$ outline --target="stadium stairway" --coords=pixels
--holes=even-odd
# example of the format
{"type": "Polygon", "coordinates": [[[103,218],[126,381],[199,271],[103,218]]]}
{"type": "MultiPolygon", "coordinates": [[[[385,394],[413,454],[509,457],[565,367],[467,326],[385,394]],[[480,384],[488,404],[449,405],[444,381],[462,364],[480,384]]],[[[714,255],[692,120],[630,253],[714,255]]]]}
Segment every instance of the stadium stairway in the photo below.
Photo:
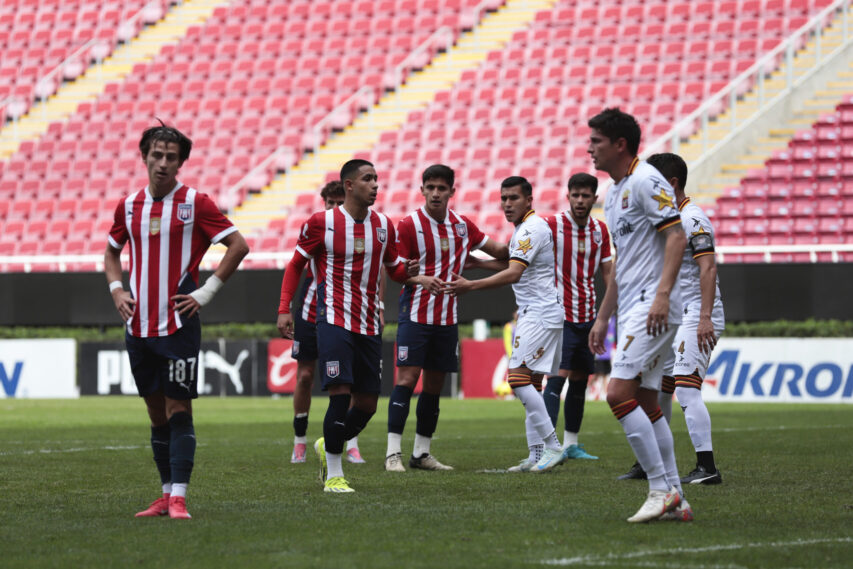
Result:
{"type": "Polygon", "coordinates": [[[307,189],[320,187],[329,172],[337,172],[342,164],[356,153],[368,151],[377,143],[382,132],[399,129],[409,113],[426,107],[440,90],[447,89],[458,81],[464,71],[475,68],[486,59],[490,51],[500,49],[509,41],[514,33],[531,23],[538,12],[552,8],[555,0],[509,0],[496,11],[487,13],[473,29],[461,35],[454,46],[440,54],[421,70],[413,73],[394,92],[388,92],[371,108],[338,133],[334,133],[321,147],[306,155],[288,171],[276,177],[258,193],[250,195],[231,215],[232,220],[245,234],[251,235],[262,231],[273,219],[282,217],[288,213],[297,195],[307,189]]]}
{"type": "Polygon", "coordinates": [[[0,132],[0,160],[4,160],[13,155],[24,141],[35,140],[44,134],[52,122],[64,121],[75,112],[81,103],[94,100],[102,93],[108,83],[121,81],[130,73],[136,64],[150,61],[166,44],[174,43],[184,35],[190,26],[202,24],[213,12],[216,7],[228,4],[228,0],[185,0],[178,5],[173,5],[160,22],[145,28],[132,40],[114,50],[112,54],[99,64],[93,64],[77,79],[61,86],[53,96],[32,106],[19,121],[7,124],[0,132]]]}
{"type": "MultiPolygon", "coordinates": [[[[717,199],[726,189],[737,185],[748,172],[763,168],[766,160],[776,151],[785,148],[796,132],[810,126],[823,114],[832,112],[845,95],[853,91],[853,63],[844,58],[837,58],[836,69],[830,72],[830,78],[814,88],[814,94],[788,113],[778,113],[777,120],[773,125],[759,133],[754,144],[749,145],[747,152],[733,152],[731,156],[724,158],[721,167],[711,176],[704,176],[691,188],[691,194],[697,203],[712,210],[717,199]]],[[[844,16],[839,13],[824,30],[820,42],[812,36],[795,55],[793,66],[793,81],[797,80],[813,70],[820,58],[821,52],[828,53],[843,45],[844,16]]],[[[708,130],[708,142],[713,145],[728,135],[733,126],[732,113],[737,125],[749,120],[760,108],[758,88],[754,88],[737,100],[734,107],[727,109],[718,116],[708,130]]],[[[765,100],[770,100],[785,89],[787,69],[782,64],[764,82],[765,100]]],[[[689,164],[701,156],[703,143],[701,131],[697,131],[686,143],[680,146],[679,152],[689,164]]],[[[847,25],[853,24],[853,14],[849,14],[847,25]]]]}

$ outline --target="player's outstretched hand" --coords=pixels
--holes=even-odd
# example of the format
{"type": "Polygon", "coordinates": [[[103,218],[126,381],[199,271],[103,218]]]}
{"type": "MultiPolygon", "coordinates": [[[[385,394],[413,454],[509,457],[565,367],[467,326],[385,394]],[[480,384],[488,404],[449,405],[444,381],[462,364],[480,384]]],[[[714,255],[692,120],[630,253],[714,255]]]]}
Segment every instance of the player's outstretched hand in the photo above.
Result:
{"type": "Polygon", "coordinates": [[[652,336],[656,336],[668,330],[669,297],[664,294],[656,294],[655,298],[649,311],[647,319],[647,333],[652,336]]]}
{"type": "Polygon", "coordinates": [[[473,286],[473,282],[468,280],[456,273],[451,273],[453,280],[445,282],[443,289],[444,292],[453,296],[457,296],[465,293],[471,290],[473,286]]]}
{"type": "Polygon", "coordinates": [[[717,338],[710,318],[700,318],[697,328],[697,334],[698,346],[701,352],[710,354],[716,345],[717,338]]]}
{"type": "Polygon", "coordinates": [[[182,315],[189,318],[196,314],[201,307],[201,304],[193,297],[189,295],[182,295],[174,295],[171,300],[172,300],[177,311],[182,315]]]}
{"type": "Polygon", "coordinates": [[[136,302],[128,291],[121,288],[116,288],[112,293],[115,306],[123,321],[126,322],[132,317],[136,302]]]}
{"type": "Polygon", "coordinates": [[[288,339],[293,339],[294,328],[293,324],[293,318],[291,314],[279,314],[277,321],[277,327],[282,337],[288,339]]]}
{"type": "Polygon", "coordinates": [[[589,347],[592,352],[598,355],[604,354],[605,350],[604,343],[607,332],[607,322],[596,319],[590,331],[588,338],[589,347]]]}
{"type": "Polygon", "coordinates": [[[406,265],[407,275],[411,277],[417,276],[419,273],[419,261],[415,259],[409,259],[405,261],[406,265]]]}

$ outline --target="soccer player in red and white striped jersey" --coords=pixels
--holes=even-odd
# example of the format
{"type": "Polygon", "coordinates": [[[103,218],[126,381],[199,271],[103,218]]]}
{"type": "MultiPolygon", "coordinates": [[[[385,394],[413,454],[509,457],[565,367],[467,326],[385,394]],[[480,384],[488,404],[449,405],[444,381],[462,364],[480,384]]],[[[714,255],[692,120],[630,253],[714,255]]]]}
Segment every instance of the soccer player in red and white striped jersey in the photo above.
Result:
{"type": "Polygon", "coordinates": [[[423,389],[418,399],[416,432],[413,452],[408,464],[412,467],[428,470],[443,470],[451,468],[440,463],[430,453],[430,443],[437,424],[439,409],[439,398],[447,373],[457,371],[458,332],[457,325],[457,298],[442,291],[442,283],[452,279],[452,274],[462,272],[470,251],[479,249],[496,258],[508,259],[508,247],[497,243],[486,236],[467,218],[448,208],[448,203],[455,192],[455,172],[446,165],[438,164],[428,167],[422,174],[421,192],[425,202],[423,206],[399,222],[397,235],[399,255],[404,258],[418,260],[419,274],[428,277],[428,286],[407,286],[401,291],[397,340],[397,383],[390,397],[388,412],[388,441],[386,455],[386,470],[400,472],[405,471],[402,461],[401,440],[413,391],[423,369],[423,389]]]}
{"type": "Polygon", "coordinates": [[[567,195],[570,209],[546,219],[554,237],[555,247],[557,288],[561,295],[565,310],[562,351],[559,375],[549,377],[543,394],[550,418],[555,427],[558,419],[561,393],[568,377],[569,383],[565,401],[565,425],[563,445],[563,458],[596,459],[577,442],[583,415],[588,377],[594,372],[594,355],[588,345],[589,332],[594,322],[596,297],[593,279],[600,266],[605,285],[609,284],[612,271],[610,237],[605,223],[590,216],[591,209],[597,198],[598,179],[588,173],[577,173],[569,178],[567,195]]]}
{"type": "MultiPolygon", "coordinates": [[[[408,282],[407,264],[397,254],[395,229],[386,216],[370,209],[377,197],[378,177],[372,164],[364,160],[351,160],[343,165],[340,176],[346,194],[343,206],[314,214],[307,223],[297,243],[296,253],[286,268],[282,288],[277,325],[283,336],[293,338],[293,322],[290,305],[302,271],[310,258],[315,260],[318,297],[317,334],[324,389],[329,392],[330,400],[324,423],[324,436],[314,444],[324,468],[324,490],[328,492],[353,492],[343,475],[341,458],[345,440],[349,440],[361,431],[375,412],[380,389],[381,371],[381,331],[379,311],[379,283],[383,264],[391,278],[399,282],[408,282]]],[[[421,282],[422,277],[414,277],[411,282],[421,282]]]]}
{"type": "Polygon", "coordinates": [[[149,128],[143,133],[139,146],[148,173],[149,185],[118,203],[105,254],[105,272],[116,308],[127,325],[126,344],[138,392],[145,400],[151,422],[151,441],[164,495],[136,516],[141,517],[168,515],[173,518],[189,518],[184,498],[192,469],[196,444],[191,403],[197,396],[197,379],[201,334],[198,310],[209,302],[227,279],[232,275],[248,252],[248,247],[243,237],[208,196],[177,181],[177,172],[190,154],[192,143],[183,133],[160,122],[161,126],[149,128]],[[198,289],[198,272],[200,261],[211,244],[221,242],[228,248],[215,273],[198,289]],[[130,292],[123,289],[120,253],[126,243],[130,245],[130,292]]]}

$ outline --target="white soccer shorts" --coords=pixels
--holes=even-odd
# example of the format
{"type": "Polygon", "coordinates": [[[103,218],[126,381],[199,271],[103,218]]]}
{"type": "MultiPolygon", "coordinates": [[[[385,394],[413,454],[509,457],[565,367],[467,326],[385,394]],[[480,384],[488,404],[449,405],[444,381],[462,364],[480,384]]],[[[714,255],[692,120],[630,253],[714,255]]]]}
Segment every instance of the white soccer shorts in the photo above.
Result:
{"type": "Polygon", "coordinates": [[[656,336],[650,336],[646,330],[649,304],[643,304],[627,312],[624,316],[620,315],[618,326],[619,339],[612,361],[611,377],[630,380],[641,374],[641,387],[660,391],[665,364],[672,351],[672,345],[678,326],[670,323],[668,330],[656,336]]]}
{"type": "MultiPolygon", "coordinates": [[[[686,307],[682,322],[677,331],[673,345],[673,352],[666,370],[668,375],[674,376],[684,376],[697,375],[703,380],[710,362],[711,352],[700,352],[696,332],[698,327],[700,303],[693,303],[686,307]]],[[[715,333],[719,339],[725,327],[724,313],[722,303],[718,301],[713,307],[711,320],[715,333]]]]}
{"type": "Polygon", "coordinates": [[[511,369],[525,367],[536,373],[552,375],[558,373],[562,349],[562,325],[558,328],[545,328],[540,321],[520,316],[516,326],[512,352],[507,366],[511,369]]]}

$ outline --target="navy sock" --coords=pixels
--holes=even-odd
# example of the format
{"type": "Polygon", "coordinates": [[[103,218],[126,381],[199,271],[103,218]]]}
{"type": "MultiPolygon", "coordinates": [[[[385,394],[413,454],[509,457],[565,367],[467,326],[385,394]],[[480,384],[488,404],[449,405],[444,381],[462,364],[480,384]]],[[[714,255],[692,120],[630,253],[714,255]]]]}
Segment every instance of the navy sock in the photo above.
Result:
{"type": "Polygon", "coordinates": [[[402,434],[403,432],[410,408],[410,401],[413,390],[405,386],[397,385],[394,388],[390,397],[388,411],[388,433],[402,434]]]}
{"type": "Polygon", "coordinates": [[[162,484],[171,482],[170,449],[170,425],[167,423],[162,426],[151,426],[151,444],[153,452],[153,458],[159,472],[162,484]]]}
{"type": "Polygon", "coordinates": [[[188,483],[193,469],[196,440],[192,416],[186,412],[177,412],[169,419],[170,433],[170,455],[171,483],[188,483]]]}
{"type": "Polygon", "coordinates": [[[560,401],[560,396],[566,379],[560,376],[549,376],[543,394],[546,409],[551,421],[552,425],[556,428],[559,413],[560,401]]]}
{"type": "Polygon", "coordinates": [[[352,407],[348,412],[346,416],[344,438],[348,441],[357,436],[364,429],[375,412],[368,413],[356,407],[352,407]]]}
{"type": "Polygon", "coordinates": [[[340,394],[338,395],[330,395],[329,400],[329,405],[324,419],[323,432],[325,440],[325,447],[326,451],[332,454],[342,454],[345,440],[345,426],[346,418],[351,398],[350,394],[340,394]]]}
{"type": "Polygon", "coordinates": [[[294,431],[295,436],[302,437],[306,436],[308,423],[308,416],[306,415],[303,417],[294,417],[293,421],[293,425],[294,431]]]}
{"type": "Polygon", "coordinates": [[[422,392],[419,396],[416,411],[417,422],[416,425],[416,433],[422,436],[431,438],[435,432],[440,411],[439,406],[439,395],[422,392]]]}
{"type": "Polygon", "coordinates": [[[697,464],[703,467],[708,473],[712,474],[717,472],[714,458],[713,451],[701,451],[696,453],[697,457],[697,464]]]}
{"type": "Polygon", "coordinates": [[[580,381],[569,381],[569,384],[565,401],[565,430],[574,433],[579,433],[584,413],[585,399],[587,384],[586,380],[580,381]]]}

